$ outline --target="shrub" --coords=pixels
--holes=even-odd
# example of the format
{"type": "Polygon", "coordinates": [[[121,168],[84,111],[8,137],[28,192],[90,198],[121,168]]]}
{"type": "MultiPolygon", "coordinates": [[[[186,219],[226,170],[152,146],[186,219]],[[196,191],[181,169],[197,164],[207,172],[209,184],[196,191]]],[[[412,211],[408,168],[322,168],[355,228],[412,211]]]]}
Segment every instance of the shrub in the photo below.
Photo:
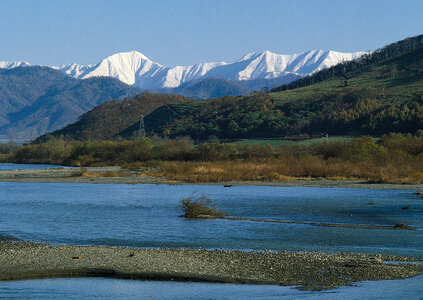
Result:
{"type": "Polygon", "coordinates": [[[204,195],[202,195],[196,198],[190,197],[181,200],[181,208],[184,213],[182,216],[186,218],[196,218],[200,216],[209,216],[213,218],[218,218],[226,215],[226,213],[218,210],[214,207],[213,201],[204,195]]]}
{"type": "Polygon", "coordinates": [[[10,143],[4,144],[0,144],[0,154],[12,154],[16,152],[21,147],[16,143],[15,143],[12,141],[8,142],[10,143]]]}

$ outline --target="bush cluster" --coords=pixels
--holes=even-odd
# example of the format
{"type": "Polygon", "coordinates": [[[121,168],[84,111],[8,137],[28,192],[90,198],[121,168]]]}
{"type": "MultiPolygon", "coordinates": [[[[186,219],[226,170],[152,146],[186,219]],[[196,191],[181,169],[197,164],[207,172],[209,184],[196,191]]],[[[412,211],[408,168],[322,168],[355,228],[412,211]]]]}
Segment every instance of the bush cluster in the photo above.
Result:
{"type": "Polygon", "coordinates": [[[214,207],[213,201],[204,195],[196,197],[189,197],[182,200],[180,205],[182,210],[184,214],[182,216],[186,218],[194,218],[204,216],[204,217],[215,218],[223,217],[226,214],[222,211],[218,211],[216,207],[214,207]]]}
{"type": "Polygon", "coordinates": [[[67,141],[56,139],[43,144],[24,146],[8,157],[9,161],[17,163],[44,163],[77,166],[95,166],[118,165],[131,169],[145,169],[156,170],[154,175],[165,176],[175,180],[183,180],[193,182],[205,182],[210,181],[221,182],[235,180],[276,181],[285,180],[289,177],[359,178],[379,182],[391,182],[418,183],[423,182],[423,137],[403,134],[391,134],[382,136],[379,140],[369,137],[362,137],[343,142],[336,141],[332,142],[328,141],[313,143],[309,145],[298,143],[284,143],[277,146],[254,144],[238,144],[206,143],[195,146],[189,138],[156,141],[146,138],[135,141],[109,141],[89,142],[67,141]]]}

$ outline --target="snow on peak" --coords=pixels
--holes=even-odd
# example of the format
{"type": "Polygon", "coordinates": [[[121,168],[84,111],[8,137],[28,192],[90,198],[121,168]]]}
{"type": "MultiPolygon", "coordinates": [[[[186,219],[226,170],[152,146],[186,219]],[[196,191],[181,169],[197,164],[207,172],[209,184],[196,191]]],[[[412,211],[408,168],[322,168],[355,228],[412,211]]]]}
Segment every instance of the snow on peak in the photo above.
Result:
{"type": "Polygon", "coordinates": [[[258,52],[252,52],[250,53],[249,53],[240,58],[237,62],[239,62],[249,60],[254,56],[257,56],[258,52]]]}
{"type": "MultiPolygon", "coordinates": [[[[70,76],[83,79],[102,76],[114,77],[127,84],[147,89],[175,88],[188,81],[206,78],[221,78],[238,81],[261,79],[272,79],[288,75],[305,76],[340,63],[358,58],[366,52],[349,53],[321,50],[313,50],[301,53],[287,55],[283,54],[277,54],[267,51],[248,53],[233,63],[219,62],[201,63],[196,65],[167,67],[153,61],[140,52],[135,51],[123,52],[114,54],[93,65],[66,64],[55,68],[70,76]]],[[[13,68],[19,66],[28,66],[28,62],[0,62],[0,68],[13,68]]]]}
{"type": "Polygon", "coordinates": [[[0,61],[0,68],[6,69],[10,69],[18,67],[23,67],[30,66],[30,64],[28,62],[24,61],[9,62],[5,61],[0,61]]]}
{"type": "Polygon", "coordinates": [[[123,52],[112,55],[104,59],[97,64],[84,66],[76,64],[63,65],[57,68],[69,76],[85,79],[92,77],[107,76],[116,78],[125,83],[132,85],[136,85],[137,81],[137,75],[140,76],[147,73],[152,69],[162,68],[163,66],[153,62],[140,52],[134,51],[123,52]]]}
{"type": "Polygon", "coordinates": [[[117,53],[112,55],[105,59],[110,59],[112,58],[119,57],[131,60],[151,60],[148,58],[143,54],[137,51],[133,50],[133,51],[117,53]]]}

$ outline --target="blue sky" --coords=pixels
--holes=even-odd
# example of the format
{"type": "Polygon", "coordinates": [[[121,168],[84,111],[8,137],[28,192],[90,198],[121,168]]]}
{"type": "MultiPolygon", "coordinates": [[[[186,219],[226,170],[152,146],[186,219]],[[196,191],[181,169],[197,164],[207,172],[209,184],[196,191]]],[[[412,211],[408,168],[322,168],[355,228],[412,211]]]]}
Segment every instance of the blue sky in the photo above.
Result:
{"type": "Polygon", "coordinates": [[[16,0],[10,1],[0,0],[0,61],[26,60],[33,64],[56,65],[76,62],[83,64],[96,63],[103,58],[118,52],[134,50],[140,51],[152,60],[168,66],[192,64],[209,61],[233,61],[250,52],[267,50],[277,53],[289,54],[315,49],[321,49],[348,52],[373,50],[406,37],[423,34],[423,0],[417,0],[211,0],[154,0],[150,1],[124,0],[16,0]]]}

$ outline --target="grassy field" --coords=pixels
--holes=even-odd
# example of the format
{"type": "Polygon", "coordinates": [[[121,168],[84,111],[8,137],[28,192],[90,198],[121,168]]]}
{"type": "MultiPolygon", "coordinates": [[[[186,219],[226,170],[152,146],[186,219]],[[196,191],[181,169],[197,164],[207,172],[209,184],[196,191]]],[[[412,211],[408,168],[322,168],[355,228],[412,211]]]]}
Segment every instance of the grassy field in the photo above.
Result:
{"type": "MultiPolygon", "coordinates": [[[[355,137],[345,136],[333,136],[335,137],[330,137],[308,138],[304,140],[299,140],[295,137],[289,137],[282,139],[246,139],[234,142],[232,144],[249,145],[270,145],[274,147],[279,145],[288,143],[300,145],[307,146],[320,143],[333,142],[348,142],[352,141],[355,137]]],[[[377,139],[375,137],[375,142],[377,139]]]]}

